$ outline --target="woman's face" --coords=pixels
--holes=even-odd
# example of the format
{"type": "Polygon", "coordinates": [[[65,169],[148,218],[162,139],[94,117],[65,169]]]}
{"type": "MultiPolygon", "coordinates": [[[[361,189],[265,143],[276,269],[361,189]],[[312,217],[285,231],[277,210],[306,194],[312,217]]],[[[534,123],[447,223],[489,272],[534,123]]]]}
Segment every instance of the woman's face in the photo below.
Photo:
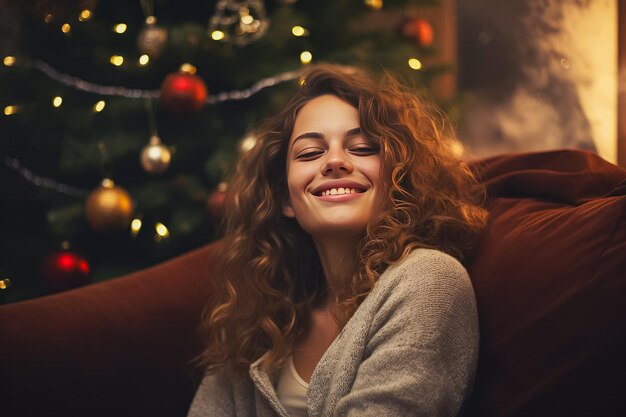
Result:
{"type": "Polygon", "coordinates": [[[283,213],[289,217],[295,217],[302,228],[313,236],[335,235],[339,233],[343,236],[363,234],[368,223],[383,209],[385,191],[381,177],[381,163],[379,147],[365,138],[360,130],[359,115],[356,108],[334,95],[323,95],[312,100],[303,106],[298,113],[290,140],[286,163],[287,179],[290,201],[283,206],[283,213]]]}

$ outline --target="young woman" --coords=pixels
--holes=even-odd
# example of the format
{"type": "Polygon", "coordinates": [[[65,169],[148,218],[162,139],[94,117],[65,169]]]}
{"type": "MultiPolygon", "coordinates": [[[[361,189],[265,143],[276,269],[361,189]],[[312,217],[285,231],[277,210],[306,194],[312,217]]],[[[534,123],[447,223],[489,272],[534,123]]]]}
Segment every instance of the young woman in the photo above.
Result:
{"type": "Polygon", "coordinates": [[[207,341],[201,360],[207,371],[189,412],[189,416],[457,416],[469,392],[475,371],[478,351],[478,323],[473,290],[462,263],[488,218],[480,206],[481,190],[467,166],[452,154],[453,141],[440,114],[387,76],[381,83],[352,68],[324,65],[311,69],[301,80],[300,87],[284,110],[261,128],[256,146],[244,156],[231,183],[227,209],[223,278],[215,283],[214,297],[208,305],[201,330],[207,341]]]}

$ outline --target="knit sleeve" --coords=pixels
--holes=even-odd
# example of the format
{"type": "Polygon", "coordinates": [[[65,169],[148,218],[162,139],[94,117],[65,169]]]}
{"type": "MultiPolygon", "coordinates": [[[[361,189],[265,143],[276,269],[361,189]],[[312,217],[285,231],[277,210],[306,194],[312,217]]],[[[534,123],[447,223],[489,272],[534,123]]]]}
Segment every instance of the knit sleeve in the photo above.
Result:
{"type": "Polygon", "coordinates": [[[478,350],[478,320],[473,290],[467,272],[460,263],[448,255],[432,250],[419,250],[381,276],[379,283],[384,287],[379,293],[379,306],[373,314],[367,343],[350,392],[339,400],[333,414],[337,416],[456,416],[470,390],[477,364],[478,350]]]}

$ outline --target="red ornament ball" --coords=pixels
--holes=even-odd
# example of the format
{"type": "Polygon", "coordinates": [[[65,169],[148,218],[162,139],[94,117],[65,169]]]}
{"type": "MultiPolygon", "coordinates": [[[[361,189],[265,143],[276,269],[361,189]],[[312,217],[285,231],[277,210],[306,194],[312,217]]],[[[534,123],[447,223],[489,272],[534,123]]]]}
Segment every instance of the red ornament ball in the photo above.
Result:
{"type": "Polygon", "coordinates": [[[434,31],[430,22],[424,19],[418,18],[414,19],[411,19],[404,22],[401,27],[401,34],[409,41],[417,43],[418,46],[425,47],[433,46],[434,40],[434,31]]]}
{"type": "Polygon", "coordinates": [[[52,291],[57,292],[77,287],[85,284],[89,282],[90,274],[90,266],[84,258],[68,250],[63,250],[50,254],[44,261],[42,275],[46,286],[52,291]]]}
{"type": "Polygon", "coordinates": [[[161,89],[161,100],[164,106],[169,110],[176,113],[182,113],[201,110],[204,106],[207,95],[207,89],[202,79],[195,75],[180,72],[168,75],[163,82],[161,89]]]}

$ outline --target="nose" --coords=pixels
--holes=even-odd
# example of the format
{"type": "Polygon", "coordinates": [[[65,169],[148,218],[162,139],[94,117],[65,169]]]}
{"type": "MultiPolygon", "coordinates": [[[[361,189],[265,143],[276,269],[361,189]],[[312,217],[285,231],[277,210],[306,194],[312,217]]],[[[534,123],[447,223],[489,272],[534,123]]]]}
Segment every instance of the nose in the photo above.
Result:
{"type": "Polygon", "coordinates": [[[330,147],[327,152],[324,162],[322,165],[322,174],[326,176],[327,175],[345,173],[351,173],[353,170],[353,166],[350,160],[350,157],[345,149],[338,147],[330,147]]]}

